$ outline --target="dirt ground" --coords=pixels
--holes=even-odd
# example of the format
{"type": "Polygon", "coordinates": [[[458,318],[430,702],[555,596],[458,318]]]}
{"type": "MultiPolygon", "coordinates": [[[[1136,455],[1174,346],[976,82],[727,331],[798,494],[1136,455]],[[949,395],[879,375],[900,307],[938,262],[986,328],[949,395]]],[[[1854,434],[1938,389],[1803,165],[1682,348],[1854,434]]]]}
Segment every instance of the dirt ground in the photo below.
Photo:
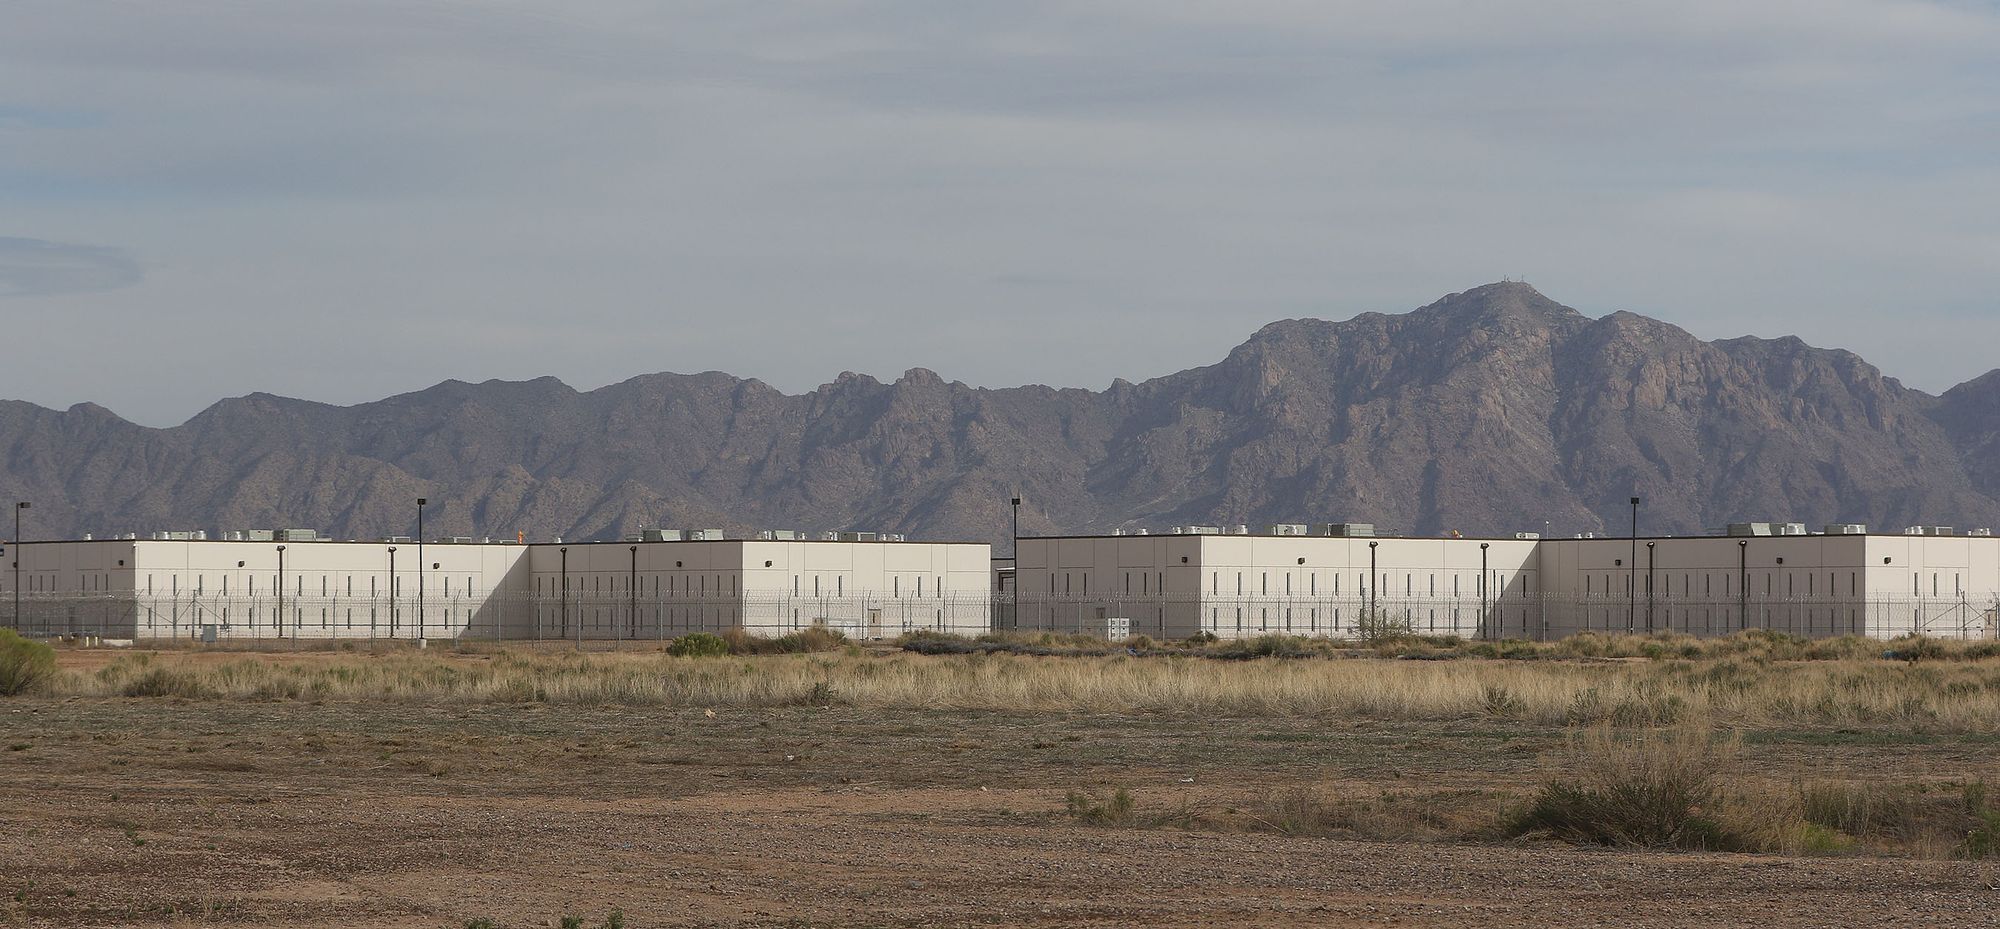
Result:
{"type": "MultiPolygon", "coordinates": [[[[0,926],[240,925],[458,928],[479,917],[502,927],[557,925],[569,913],[593,927],[618,908],[630,926],[1727,926],[1992,925],[2000,922],[2000,864],[1886,859],[1769,857],[1576,849],[1547,843],[1467,845],[1362,842],[1181,829],[1100,829],[1061,814],[1065,792],[1129,787],[1142,810],[1222,806],[1287,785],[1312,784],[1371,793],[1386,789],[1511,789],[1534,783],[1561,743],[1561,733],[1478,721],[1438,725],[1152,716],[1069,716],[930,712],[881,715],[849,708],[709,712],[616,707],[14,698],[0,702],[0,890],[0,926]]],[[[1863,777],[1951,776],[2000,770],[2000,740],[1870,733],[1756,733],[1749,752],[1766,773],[1845,771],[1863,777]]]]}

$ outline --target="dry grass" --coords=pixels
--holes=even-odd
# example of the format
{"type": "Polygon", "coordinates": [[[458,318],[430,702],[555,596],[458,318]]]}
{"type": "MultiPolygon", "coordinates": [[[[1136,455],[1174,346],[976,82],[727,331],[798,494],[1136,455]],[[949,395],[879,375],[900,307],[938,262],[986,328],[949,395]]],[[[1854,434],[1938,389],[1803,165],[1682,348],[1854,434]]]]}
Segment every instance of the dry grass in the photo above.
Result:
{"type": "Polygon", "coordinates": [[[1249,798],[1155,806],[1122,787],[1104,797],[1072,790],[1064,811],[1073,821],[1097,826],[1255,832],[1402,842],[1484,842],[1508,839],[1660,850],[1719,851],[1789,855],[1864,855],[1935,859],[2000,858],[2000,809],[1991,805],[1984,780],[1885,782],[1813,780],[1784,783],[1757,776],[1741,760],[1741,737],[1700,725],[1643,730],[1595,727],[1575,734],[1567,751],[1545,760],[1540,788],[1360,791],[1349,785],[1291,785],[1249,798]]]}
{"type": "Polygon", "coordinates": [[[1927,663],[1858,659],[1782,663],[1745,659],[1639,661],[1212,661],[1190,658],[862,655],[846,653],[681,659],[658,654],[591,655],[505,651],[489,655],[418,653],[325,656],[309,661],[144,654],[125,656],[94,672],[64,670],[42,686],[52,695],[248,699],[524,702],[757,707],[843,704],[875,708],[1130,713],[1192,713],[1249,716],[1366,718],[1415,721],[1488,717],[1528,725],[1649,727],[1701,720],[1733,728],[1891,728],[1929,732],[1991,733],[2000,722],[2000,660],[1927,663]]]}

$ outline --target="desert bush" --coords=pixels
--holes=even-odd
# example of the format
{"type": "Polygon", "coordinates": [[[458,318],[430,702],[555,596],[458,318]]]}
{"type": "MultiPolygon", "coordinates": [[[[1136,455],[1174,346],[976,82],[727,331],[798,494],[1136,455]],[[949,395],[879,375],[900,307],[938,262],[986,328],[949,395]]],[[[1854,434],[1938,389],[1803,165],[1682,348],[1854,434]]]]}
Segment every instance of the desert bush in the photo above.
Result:
{"type": "Polygon", "coordinates": [[[1397,615],[1389,611],[1378,609],[1362,610],[1356,619],[1354,627],[1358,639],[1363,645],[1373,646],[1397,640],[1415,637],[1414,622],[1407,616],[1397,615]]]}
{"type": "Polygon", "coordinates": [[[1573,748],[1570,775],[1547,782],[1507,827],[1514,836],[1541,834],[1572,843],[1664,848],[1733,849],[1743,844],[1709,813],[1719,799],[1719,781],[1733,762],[1740,743],[1716,736],[1705,728],[1689,727],[1624,737],[1608,729],[1595,729],[1578,737],[1573,748]]]}
{"type": "Polygon", "coordinates": [[[148,669],[125,682],[118,692],[124,697],[158,697],[203,698],[215,695],[216,691],[205,682],[199,674],[186,669],[158,666],[148,669]]]}
{"type": "Polygon", "coordinates": [[[815,624],[805,629],[780,636],[772,641],[779,653],[815,653],[841,650],[851,644],[845,634],[821,624],[815,624]]]}
{"type": "Polygon", "coordinates": [[[667,654],[679,657],[713,657],[731,654],[731,647],[729,641],[720,636],[703,632],[693,632],[678,637],[671,642],[667,648],[667,654]]]}
{"type": "Polygon", "coordinates": [[[1107,798],[1101,798],[1079,790],[1072,790],[1065,796],[1065,812],[1072,819],[1085,824],[1100,826],[1114,826],[1127,825],[1133,823],[1135,802],[1128,789],[1120,787],[1107,798]]]}
{"type": "Polygon", "coordinates": [[[30,692],[55,676],[56,671],[54,652],[48,645],[22,637],[10,629],[0,629],[0,696],[14,696],[30,692]]]}

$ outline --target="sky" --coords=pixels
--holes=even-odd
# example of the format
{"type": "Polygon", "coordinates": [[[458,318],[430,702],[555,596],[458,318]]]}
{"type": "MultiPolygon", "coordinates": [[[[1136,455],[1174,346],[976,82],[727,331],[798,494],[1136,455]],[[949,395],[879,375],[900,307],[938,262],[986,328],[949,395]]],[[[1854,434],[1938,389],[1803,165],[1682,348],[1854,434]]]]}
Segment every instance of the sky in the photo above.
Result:
{"type": "Polygon", "coordinates": [[[1621,308],[1664,319],[1706,338],[1788,335],[1857,352],[1909,385],[1937,392],[2000,364],[2000,4],[1853,0],[1401,0],[723,2],[182,0],[12,0],[0,44],[0,396],[60,408],[91,400],[145,425],[173,426],[220,398],[261,391],[346,405],[457,379],[558,377],[583,390],[651,372],[722,370],[798,393],[852,370],[889,380],[916,366],[973,384],[1104,387],[1212,362],[1270,320],[1404,310],[1508,276],[1595,317],[1621,308]]]}

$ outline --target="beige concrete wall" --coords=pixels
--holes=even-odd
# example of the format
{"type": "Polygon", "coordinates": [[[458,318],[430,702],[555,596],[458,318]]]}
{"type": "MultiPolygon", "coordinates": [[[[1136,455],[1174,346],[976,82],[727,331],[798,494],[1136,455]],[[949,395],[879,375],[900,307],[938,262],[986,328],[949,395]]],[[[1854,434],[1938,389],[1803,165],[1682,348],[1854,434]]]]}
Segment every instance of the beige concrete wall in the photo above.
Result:
{"type": "Polygon", "coordinates": [[[968,543],[782,541],[728,540],[637,543],[592,543],[533,546],[529,590],[536,603],[537,628],[547,637],[670,637],[690,631],[720,632],[738,626],[754,634],[779,635],[823,623],[858,637],[891,636],[918,629],[946,629],[975,635],[990,628],[991,590],[990,545],[968,543]],[[561,598],[564,548],[568,558],[569,602],[561,598]]]}
{"type": "Polygon", "coordinates": [[[1021,539],[1019,628],[1094,632],[1103,617],[1127,617],[1135,631],[1178,638],[1203,630],[1227,638],[1268,633],[1351,636],[1367,612],[1424,633],[1539,638],[1589,631],[1662,631],[1714,636],[1759,627],[1806,636],[1993,635],[2000,620],[2000,539],[1974,537],[1839,536],[1658,538],[1626,539],[1485,540],[1487,587],[1480,589],[1480,540],[1224,535],[1021,539]],[[1371,579],[1368,568],[1371,541],[1377,567],[1371,579]]]}
{"type": "Polygon", "coordinates": [[[1483,593],[1488,624],[1506,622],[1517,628],[1528,621],[1527,598],[1537,590],[1537,548],[1533,541],[1485,540],[1486,587],[1481,588],[1481,539],[1355,539],[1302,536],[1166,535],[1021,540],[1019,628],[1094,632],[1105,617],[1124,616],[1136,632],[1179,639],[1202,630],[1226,639],[1270,633],[1352,636],[1366,609],[1390,614],[1424,632],[1473,635],[1480,628],[1483,593]],[[1371,601],[1370,552],[1375,568],[1371,601]]]}

